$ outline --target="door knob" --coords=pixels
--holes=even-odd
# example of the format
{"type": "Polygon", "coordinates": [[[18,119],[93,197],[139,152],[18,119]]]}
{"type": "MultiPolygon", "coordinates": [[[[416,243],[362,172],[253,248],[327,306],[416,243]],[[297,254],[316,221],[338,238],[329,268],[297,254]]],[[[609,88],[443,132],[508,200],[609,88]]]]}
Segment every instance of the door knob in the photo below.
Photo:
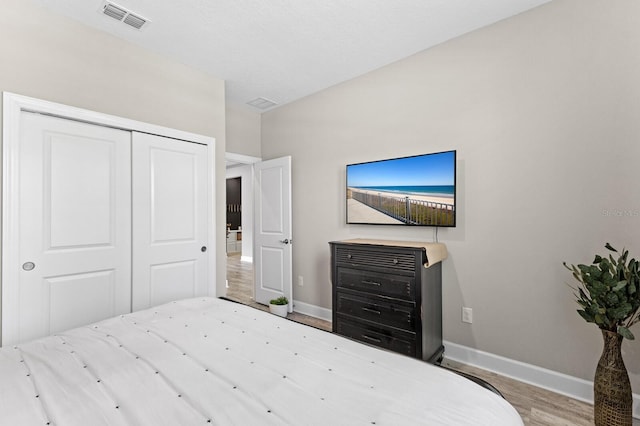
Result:
{"type": "Polygon", "coordinates": [[[25,262],[22,266],[23,270],[28,271],[30,271],[34,269],[35,267],[35,263],[31,262],[25,262]]]}
{"type": "Polygon", "coordinates": [[[205,252],[207,251],[207,247],[206,246],[202,246],[201,248],[201,252],[205,252]]]}
{"type": "Polygon", "coordinates": [[[285,238],[286,239],[279,241],[284,244],[288,244],[292,243],[292,240],[287,239],[285,238]]]}

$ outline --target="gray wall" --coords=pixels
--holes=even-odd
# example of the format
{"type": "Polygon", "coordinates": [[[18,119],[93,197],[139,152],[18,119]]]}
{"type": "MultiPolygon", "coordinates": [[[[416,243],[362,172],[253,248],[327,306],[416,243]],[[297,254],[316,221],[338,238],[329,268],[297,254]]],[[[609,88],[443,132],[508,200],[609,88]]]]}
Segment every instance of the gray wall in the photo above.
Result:
{"type": "Polygon", "coordinates": [[[261,157],[260,133],[261,131],[261,115],[257,112],[252,111],[249,106],[243,105],[226,104],[226,148],[227,152],[255,157],[261,157]]]}
{"type": "Polygon", "coordinates": [[[225,223],[225,102],[224,81],[147,51],[102,32],[92,29],[72,20],[54,14],[25,0],[2,0],[2,10],[0,14],[0,91],[10,91],[15,93],[209,136],[216,137],[216,172],[217,228],[222,230],[216,243],[217,255],[217,282],[224,286],[226,260],[224,231],[225,223]]]}
{"type": "MultiPolygon", "coordinates": [[[[293,160],[294,284],[298,275],[304,276],[304,287],[294,286],[294,299],[331,308],[328,241],[358,237],[433,241],[433,229],[345,225],[345,164],[453,149],[458,149],[458,227],[439,230],[439,240],[447,244],[450,254],[443,269],[444,337],[450,341],[520,361],[591,380],[602,345],[598,329],[579,318],[569,284],[572,279],[561,263],[589,263],[607,241],[640,257],[640,200],[636,186],[640,179],[640,48],[640,1],[556,0],[539,8],[472,33],[304,99],[262,114],[262,155],[264,160],[290,154],[293,160]],[[474,308],[474,324],[461,323],[461,306],[474,308]]],[[[640,342],[625,342],[623,349],[635,392],[640,392],[640,342]]],[[[640,339],[640,325],[632,329],[640,339]]]]}

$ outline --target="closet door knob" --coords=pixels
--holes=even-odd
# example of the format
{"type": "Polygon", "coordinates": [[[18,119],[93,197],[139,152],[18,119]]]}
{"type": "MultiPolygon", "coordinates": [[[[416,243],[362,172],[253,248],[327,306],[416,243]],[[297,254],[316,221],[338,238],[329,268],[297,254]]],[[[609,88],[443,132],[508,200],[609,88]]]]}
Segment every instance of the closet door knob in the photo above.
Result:
{"type": "Polygon", "coordinates": [[[30,271],[34,269],[35,267],[35,263],[31,262],[25,262],[22,266],[23,270],[28,271],[30,271]]]}
{"type": "Polygon", "coordinates": [[[207,247],[206,246],[202,246],[201,248],[201,252],[205,252],[207,251],[207,247]]]}

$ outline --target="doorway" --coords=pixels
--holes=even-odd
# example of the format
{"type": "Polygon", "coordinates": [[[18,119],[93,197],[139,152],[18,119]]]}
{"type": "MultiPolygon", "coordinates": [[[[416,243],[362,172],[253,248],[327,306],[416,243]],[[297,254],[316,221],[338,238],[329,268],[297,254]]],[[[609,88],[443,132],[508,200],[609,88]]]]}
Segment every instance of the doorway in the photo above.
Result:
{"type": "Polygon", "coordinates": [[[227,190],[237,192],[237,197],[227,195],[227,216],[226,245],[227,249],[226,284],[226,297],[237,302],[258,307],[254,299],[253,243],[253,164],[260,161],[260,158],[231,153],[225,153],[226,167],[227,190]],[[233,186],[239,186],[237,190],[233,186]]]}
{"type": "MultiPolygon", "coordinates": [[[[292,275],[291,178],[291,156],[286,156],[265,161],[252,161],[252,164],[236,167],[227,167],[226,172],[227,178],[231,178],[243,169],[250,179],[242,178],[243,182],[251,183],[251,187],[242,188],[242,251],[241,262],[250,258],[254,270],[252,283],[253,299],[263,305],[267,305],[271,299],[284,296],[293,302],[292,275]],[[247,232],[250,224],[252,228],[247,232]]],[[[293,307],[292,302],[289,306],[290,313],[293,307]]],[[[227,287],[230,285],[227,279],[227,287]]]]}

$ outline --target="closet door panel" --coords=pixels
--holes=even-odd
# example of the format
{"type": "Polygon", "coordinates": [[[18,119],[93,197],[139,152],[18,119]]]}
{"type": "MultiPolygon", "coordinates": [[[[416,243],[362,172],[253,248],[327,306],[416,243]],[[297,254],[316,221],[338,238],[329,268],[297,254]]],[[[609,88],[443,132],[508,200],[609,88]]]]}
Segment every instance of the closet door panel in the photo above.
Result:
{"type": "Polygon", "coordinates": [[[198,289],[196,286],[197,262],[189,259],[188,261],[163,263],[150,266],[150,273],[149,282],[153,284],[149,288],[150,294],[148,303],[152,306],[157,305],[171,300],[175,300],[194,296],[198,294],[198,289]]]}
{"type": "Polygon", "coordinates": [[[20,264],[14,266],[20,269],[18,289],[17,311],[13,316],[16,323],[3,338],[4,344],[25,341],[130,311],[131,305],[131,239],[130,132],[32,113],[23,113],[21,119],[19,201],[20,264]]]}
{"type": "MultiPolygon", "coordinates": [[[[50,315],[51,319],[51,328],[54,332],[70,329],[82,324],[89,324],[100,319],[112,317],[117,311],[115,294],[117,285],[116,276],[116,271],[112,270],[98,271],[74,275],[49,278],[46,282],[50,293],[51,307],[50,315]]],[[[128,307],[119,313],[129,312],[128,307]]]]}
{"type": "Polygon", "coordinates": [[[113,246],[116,226],[114,212],[115,206],[112,200],[113,175],[115,171],[113,143],[105,140],[84,138],[73,135],[58,135],[52,134],[50,140],[45,144],[44,163],[45,185],[49,184],[44,193],[45,225],[45,234],[49,240],[47,245],[52,249],[86,247],[90,246],[99,247],[113,246]]]}
{"type": "Polygon", "coordinates": [[[132,153],[133,161],[133,280],[133,311],[178,299],[206,295],[208,291],[207,270],[208,231],[207,226],[207,146],[149,134],[133,133],[132,153]]]}

